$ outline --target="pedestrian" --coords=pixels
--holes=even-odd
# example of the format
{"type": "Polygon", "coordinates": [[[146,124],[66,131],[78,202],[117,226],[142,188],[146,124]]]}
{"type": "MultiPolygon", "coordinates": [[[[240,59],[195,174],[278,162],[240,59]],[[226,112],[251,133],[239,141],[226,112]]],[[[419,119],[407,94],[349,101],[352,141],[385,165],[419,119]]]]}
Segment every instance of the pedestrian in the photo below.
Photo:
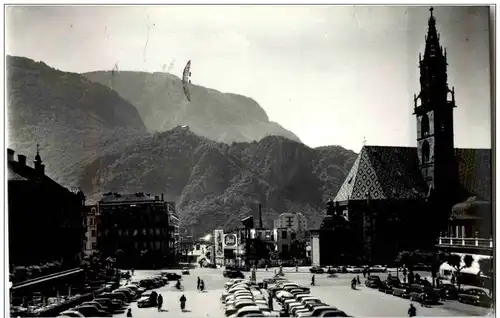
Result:
{"type": "Polygon", "coordinates": [[[414,304],[410,304],[410,306],[408,310],[408,317],[415,317],[416,315],[416,308],[412,305],[414,304]]]}
{"type": "Polygon", "coordinates": [[[361,284],[359,275],[357,275],[357,284],[361,284]]]}
{"type": "Polygon", "coordinates": [[[271,312],[272,310],[273,312],[273,298],[270,292],[268,295],[268,306],[271,312]]]}
{"type": "Polygon", "coordinates": [[[201,280],[199,276],[197,279],[197,290],[200,290],[200,284],[201,280]]]}
{"type": "Polygon", "coordinates": [[[315,276],[313,273],[311,280],[311,285],[314,286],[315,286],[315,276]]]}
{"type": "Polygon", "coordinates": [[[367,267],[363,268],[362,273],[364,278],[366,278],[366,274],[367,272],[366,268],[367,267]]]}
{"type": "Polygon", "coordinates": [[[184,311],[186,302],[187,300],[184,294],[180,297],[179,301],[180,299],[180,306],[182,311],[184,311]]]}
{"type": "Polygon", "coordinates": [[[158,311],[159,312],[161,311],[163,302],[163,298],[161,294],[159,294],[157,299],[158,311]]]}
{"type": "Polygon", "coordinates": [[[131,272],[132,277],[134,274],[134,269],[132,267],[131,272]]]}
{"type": "Polygon", "coordinates": [[[126,317],[132,317],[132,315],[131,308],[129,308],[127,312],[126,317]]]}
{"type": "Polygon", "coordinates": [[[203,292],[205,288],[205,284],[203,280],[200,281],[200,286],[199,287],[201,292],[203,292]]]}

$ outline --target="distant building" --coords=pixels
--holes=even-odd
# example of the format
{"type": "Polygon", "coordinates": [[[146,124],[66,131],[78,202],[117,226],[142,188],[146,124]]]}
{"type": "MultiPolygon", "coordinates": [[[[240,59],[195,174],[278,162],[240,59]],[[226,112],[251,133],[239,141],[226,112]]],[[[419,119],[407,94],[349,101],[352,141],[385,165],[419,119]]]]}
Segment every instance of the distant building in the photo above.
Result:
{"type": "Polygon", "coordinates": [[[83,223],[85,208],[85,195],[80,191],[72,192],[45,175],[45,168],[38,149],[34,162],[34,168],[27,165],[26,156],[19,154],[17,162],[14,158],[15,150],[7,149],[8,206],[9,224],[9,261],[12,266],[29,265],[37,265],[53,261],[62,261],[62,266],[66,268],[79,266],[84,248],[85,229],[83,223]]]}
{"type": "Polygon", "coordinates": [[[84,252],[88,255],[92,254],[98,251],[97,248],[97,230],[98,216],[97,205],[86,206],[86,215],[84,219],[85,224],[86,228],[85,241],[85,247],[84,252]]]}
{"type": "Polygon", "coordinates": [[[296,238],[295,237],[296,233],[291,230],[291,228],[286,227],[283,227],[279,228],[275,228],[274,230],[274,234],[276,245],[276,250],[280,256],[286,255],[289,253],[292,241],[296,238]]]}
{"type": "MultiPolygon", "coordinates": [[[[169,215],[169,246],[170,252],[168,262],[171,263],[176,263],[179,259],[181,251],[180,243],[179,222],[179,217],[175,210],[175,206],[174,202],[167,202],[167,207],[169,215]]],[[[161,198],[163,201],[163,194],[161,198]]]]}
{"type": "Polygon", "coordinates": [[[154,197],[148,194],[142,193],[129,194],[107,193],[99,202],[100,221],[98,225],[98,230],[101,234],[98,240],[98,249],[106,256],[116,257],[121,266],[132,267],[155,267],[164,266],[174,261],[171,230],[168,223],[174,214],[169,209],[174,205],[164,201],[158,196],[154,197]],[[121,255],[117,254],[120,249],[121,255]]]}
{"type": "Polygon", "coordinates": [[[305,216],[301,213],[282,213],[274,222],[274,229],[283,228],[287,228],[294,232],[299,236],[304,236],[307,229],[307,220],[305,216]]]}

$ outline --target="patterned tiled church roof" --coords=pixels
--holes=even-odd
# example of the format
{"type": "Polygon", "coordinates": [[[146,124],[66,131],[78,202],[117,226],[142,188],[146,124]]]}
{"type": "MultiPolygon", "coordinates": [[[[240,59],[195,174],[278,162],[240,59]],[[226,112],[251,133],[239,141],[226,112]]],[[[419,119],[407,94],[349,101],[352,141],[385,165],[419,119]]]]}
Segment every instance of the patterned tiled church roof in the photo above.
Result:
{"type": "MultiPolygon", "coordinates": [[[[427,194],[427,187],[418,168],[417,148],[411,147],[364,146],[355,161],[348,175],[333,201],[365,200],[368,192],[371,199],[377,200],[390,199],[411,199],[424,198],[427,194]]],[[[485,199],[490,200],[491,196],[491,151],[487,149],[456,149],[457,158],[461,183],[469,193],[478,195],[485,199]]]]}

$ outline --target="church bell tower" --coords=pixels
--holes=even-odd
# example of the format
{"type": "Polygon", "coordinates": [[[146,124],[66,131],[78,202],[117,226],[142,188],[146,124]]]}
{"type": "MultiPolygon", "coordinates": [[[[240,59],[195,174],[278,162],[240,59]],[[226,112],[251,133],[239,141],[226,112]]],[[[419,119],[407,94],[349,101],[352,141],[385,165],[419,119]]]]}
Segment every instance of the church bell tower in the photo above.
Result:
{"type": "Polygon", "coordinates": [[[433,14],[433,8],[431,8],[428,23],[428,32],[425,40],[426,44],[423,59],[421,53],[419,57],[420,79],[420,94],[414,96],[414,114],[417,120],[417,145],[420,171],[429,189],[429,195],[433,193],[449,197],[454,189],[457,181],[457,167],[455,159],[453,117],[453,110],[456,106],[455,103],[454,88],[449,89],[447,81],[447,56],[446,49],[443,49],[439,42],[439,35],[436,29],[436,20],[433,14]]]}

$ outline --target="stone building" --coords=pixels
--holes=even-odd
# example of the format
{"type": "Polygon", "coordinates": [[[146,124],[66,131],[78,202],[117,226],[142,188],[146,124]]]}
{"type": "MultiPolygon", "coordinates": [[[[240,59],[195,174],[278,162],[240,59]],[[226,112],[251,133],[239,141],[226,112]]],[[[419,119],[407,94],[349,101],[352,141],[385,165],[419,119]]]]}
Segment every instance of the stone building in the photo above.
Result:
{"type": "MultiPolygon", "coordinates": [[[[447,80],[447,52],[440,44],[436,26],[436,21],[431,8],[424,55],[419,57],[421,91],[414,97],[413,114],[416,118],[417,130],[417,147],[363,146],[348,175],[334,198],[335,214],[346,218],[352,231],[341,242],[349,241],[352,249],[351,253],[358,255],[368,262],[392,262],[401,249],[428,248],[434,246],[440,232],[447,229],[450,214],[454,205],[474,196],[484,201],[491,201],[491,149],[457,149],[454,145],[453,111],[456,106],[454,87],[450,91],[447,80]]],[[[325,243],[328,231],[324,225],[314,237],[320,237],[320,247],[325,243]]]]}
{"type": "Polygon", "coordinates": [[[98,203],[100,215],[98,227],[98,249],[105,256],[115,257],[121,266],[147,267],[164,266],[174,261],[175,257],[169,223],[173,206],[158,196],[153,196],[143,193],[128,194],[106,193],[98,203]]]}
{"type": "Polygon", "coordinates": [[[35,265],[56,261],[61,262],[63,268],[74,268],[79,266],[84,248],[84,230],[85,196],[81,191],[73,192],[59,184],[45,174],[45,168],[37,145],[37,151],[34,162],[34,168],[28,165],[25,155],[18,154],[18,161],[14,159],[15,150],[7,149],[7,174],[8,182],[7,191],[9,223],[9,261],[11,265],[22,266],[35,265]]]}

